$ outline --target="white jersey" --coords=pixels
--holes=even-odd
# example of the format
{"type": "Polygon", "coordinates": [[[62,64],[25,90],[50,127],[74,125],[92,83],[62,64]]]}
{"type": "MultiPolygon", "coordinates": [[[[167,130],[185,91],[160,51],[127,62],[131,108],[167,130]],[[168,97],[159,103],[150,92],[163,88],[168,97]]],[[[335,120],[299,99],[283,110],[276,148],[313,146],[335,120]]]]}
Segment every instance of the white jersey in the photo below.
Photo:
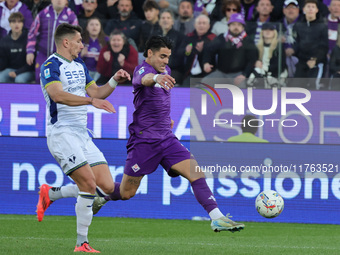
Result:
{"type": "Polygon", "coordinates": [[[53,83],[61,83],[64,91],[79,96],[86,96],[86,89],[94,83],[94,81],[90,76],[88,70],[83,61],[79,58],[77,58],[72,61],[66,59],[57,53],[54,53],[45,61],[41,67],[40,78],[42,90],[49,110],[49,115],[47,127],[47,135],[49,135],[52,125],[65,126],[78,126],[87,128],[87,105],[77,106],[70,106],[63,104],[55,103],[49,96],[46,90],[46,87],[53,83]]]}

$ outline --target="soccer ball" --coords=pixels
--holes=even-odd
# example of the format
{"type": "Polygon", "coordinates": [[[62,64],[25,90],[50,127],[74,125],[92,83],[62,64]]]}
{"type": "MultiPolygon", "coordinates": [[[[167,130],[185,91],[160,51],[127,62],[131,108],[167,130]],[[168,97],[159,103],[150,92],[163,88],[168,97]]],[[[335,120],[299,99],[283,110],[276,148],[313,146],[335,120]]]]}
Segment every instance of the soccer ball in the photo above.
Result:
{"type": "Polygon", "coordinates": [[[262,216],[266,218],[274,218],[280,215],[284,208],[284,201],[281,195],[275,191],[271,190],[267,190],[262,192],[257,196],[255,203],[256,209],[258,213],[262,216]]]}

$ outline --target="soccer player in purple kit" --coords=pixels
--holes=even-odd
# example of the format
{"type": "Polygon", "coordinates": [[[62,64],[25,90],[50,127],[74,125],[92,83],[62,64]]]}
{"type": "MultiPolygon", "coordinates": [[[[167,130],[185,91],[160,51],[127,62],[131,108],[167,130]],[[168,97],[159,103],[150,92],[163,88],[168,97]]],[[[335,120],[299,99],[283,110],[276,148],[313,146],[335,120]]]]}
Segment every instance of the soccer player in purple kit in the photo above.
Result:
{"type": "Polygon", "coordinates": [[[167,66],[171,54],[172,44],[166,37],[158,36],[153,36],[147,41],[144,53],[145,59],[142,64],[136,67],[133,75],[134,101],[135,110],[133,114],[133,121],[129,127],[130,137],[127,144],[127,158],[123,178],[121,183],[115,182],[114,192],[105,197],[96,197],[93,206],[93,211],[95,215],[105,203],[110,200],[128,200],[134,196],[144,175],[150,174],[156,170],[159,164],[161,164],[170,177],[175,177],[181,175],[190,181],[195,196],[197,200],[207,212],[212,220],[211,227],[215,232],[224,231],[239,231],[244,228],[244,224],[235,222],[222,214],[211,191],[206,182],[204,173],[199,171],[195,171],[197,163],[191,154],[178,140],[171,130],[173,123],[170,117],[170,102],[171,90],[174,86],[176,82],[171,75],[171,69],[167,66]]]}

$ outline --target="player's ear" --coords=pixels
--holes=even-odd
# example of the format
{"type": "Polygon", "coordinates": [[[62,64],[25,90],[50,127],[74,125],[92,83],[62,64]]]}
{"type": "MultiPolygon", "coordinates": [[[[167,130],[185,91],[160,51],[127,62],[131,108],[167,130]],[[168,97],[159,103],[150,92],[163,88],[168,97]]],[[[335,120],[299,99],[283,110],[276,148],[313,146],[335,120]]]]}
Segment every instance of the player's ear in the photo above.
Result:
{"type": "Polygon", "coordinates": [[[68,48],[69,44],[69,42],[68,38],[64,38],[62,41],[63,46],[66,48],[68,48]]]}
{"type": "Polygon", "coordinates": [[[147,57],[151,57],[153,55],[153,51],[150,49],[148,49],[147,53],[147,57]]]}

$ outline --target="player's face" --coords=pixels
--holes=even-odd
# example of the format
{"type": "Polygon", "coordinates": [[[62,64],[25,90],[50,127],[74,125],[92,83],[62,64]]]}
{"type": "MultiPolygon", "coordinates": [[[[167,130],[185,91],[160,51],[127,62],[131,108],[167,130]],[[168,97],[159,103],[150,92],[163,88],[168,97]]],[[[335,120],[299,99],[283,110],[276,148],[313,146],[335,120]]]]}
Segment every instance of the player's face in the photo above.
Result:
{"type": "Polygon", "coordinates": [[[101,28],[101,24],[99,20],[95,19],[93,19],[89,21],[87,27],[88,33],[89,31],[90,36],[98,36],[100,32],[101,28]]]}
{"type": "Polygon", "coordinates": [[[13,21],[9,23],[11,29],[13,33],[20,33],[22,31],[23,27],[23,25],[24,25],[22,21],[16,20],[13,21]]]}
{"type": "Polygon", "coordinates": [[[171,54],[171,50],[167,48],[160,48],[160,50],[158,51],[153,51],[149,50],[148,53],[148,57],[150,61],[151,62],[149,62],[152,67],[154,67],[157,72],[161,73],[165,72],[166,65],[169,63],[169,59],[171,54]]]}
{"type": "Polygon", "coordinates": [[[123,48],[124,44],[124,40],[121,35],[113,35],[112,37],[111,35],[110,41],[110,45],[113,51],[113,52],[117,53],[121,51],[123,48]]]}
{"type": "Polygon", "coordinates": [[[75,35],[69,39],[69,45],[70,43],[69,51],[72,58],[73,59],[77,58],[79,55],[79,54],[84,47],[83,43],[82,42],[82,38],[80,33],[78,31],[75,35]]]}

